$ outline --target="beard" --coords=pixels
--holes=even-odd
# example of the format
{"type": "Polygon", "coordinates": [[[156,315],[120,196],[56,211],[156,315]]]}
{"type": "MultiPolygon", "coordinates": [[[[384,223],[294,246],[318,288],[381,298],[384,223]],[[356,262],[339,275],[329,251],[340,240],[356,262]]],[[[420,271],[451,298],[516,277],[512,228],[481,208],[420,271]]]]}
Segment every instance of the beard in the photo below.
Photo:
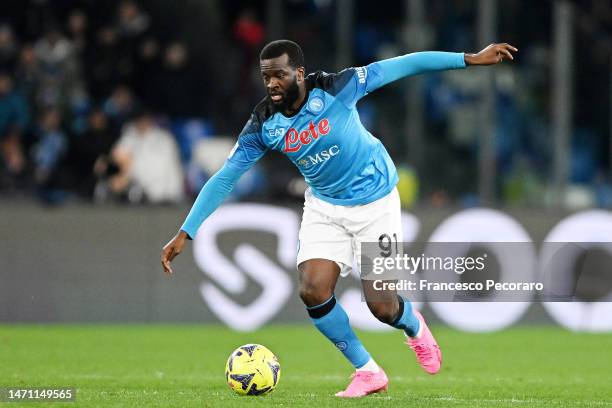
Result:
{"type": "Polygon", "coordinates": [[[281,112],[289,110],[297,100],[299,97],[299,88],[296,77],[294,80],[289,86],[283,94],[282,100],[278,102],[274,102],[268,94],[268,100],[276,110],[281,112]]]}

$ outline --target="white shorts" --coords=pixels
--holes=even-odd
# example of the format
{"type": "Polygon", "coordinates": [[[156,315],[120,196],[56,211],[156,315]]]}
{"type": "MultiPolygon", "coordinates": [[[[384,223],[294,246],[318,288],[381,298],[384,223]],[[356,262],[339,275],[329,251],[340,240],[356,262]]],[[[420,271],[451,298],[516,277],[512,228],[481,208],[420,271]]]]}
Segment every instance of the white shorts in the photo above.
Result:
{"type": "Polygon", "coordinates": [[[342,277],[350,274],[354,265],[360,268],[361,248],[361,242],[378,242],[382,235],[387,234],[393,241],[402,242],[401,207],[398,191],[395,187],[389,194],[369,204],[352,206],[335,205],[316,198],[308,188],[306,192],[304,210],[299,235],[297,265],[309,259],[326,259],[336,262],[340,267],[342,277]]]}

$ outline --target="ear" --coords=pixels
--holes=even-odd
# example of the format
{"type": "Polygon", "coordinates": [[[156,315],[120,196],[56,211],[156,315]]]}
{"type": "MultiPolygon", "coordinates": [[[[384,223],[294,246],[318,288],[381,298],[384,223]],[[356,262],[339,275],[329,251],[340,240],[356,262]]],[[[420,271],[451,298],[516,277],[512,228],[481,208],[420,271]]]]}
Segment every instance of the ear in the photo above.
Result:
{"type": "Polygon", "coordinates": [[[304,67],[300,67],[296,69],[297,76],[297,80],[298,82],[302,82],[304,79],[305,75],[305,71],[304,67]]]}

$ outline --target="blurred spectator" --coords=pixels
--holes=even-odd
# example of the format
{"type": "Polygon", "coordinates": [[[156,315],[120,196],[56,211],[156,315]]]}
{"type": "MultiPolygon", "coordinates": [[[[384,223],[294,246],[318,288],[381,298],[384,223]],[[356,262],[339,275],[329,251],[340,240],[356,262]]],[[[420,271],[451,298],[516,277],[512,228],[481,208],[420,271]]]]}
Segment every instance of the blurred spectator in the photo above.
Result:
{"type": "Polygon", "coordinates": [[[143,12],[136,2],[129,0],[125,0],[120,3],[118,9],[117,32],[119,37],[118,60],[115,62],[120,73],[120,81],[134,83],[139,77],[137,56],[142,42],[144,42],[151,25],[150,18],[147,14],[143,12]]]}
{"type": "Polygon", "coordinates": [[[245,9],[240,14],[236,20],[233,27],[233,34],[243,47],[256,52],[262,44],[265,36],[265,32],[262,23],[258,19],[253,9],[245,9]]]}
{"type": "MultiPolygon", "coordinates": [[[[40,87],[43,76],[43,72],[32,45],[30,44],[25,44],[21,49],[18,62],[15,71],[15,78],[17,83],[17,87],[21,90],[27,101],[32,110],[37,104],[38,91],[40,87]]],[[[35,110],[31,114],[36,115],[35,110]]]]}
{"type": "Polygon", "coordinates": [[[124,64],[120,60],[120,55],[118,34],[116,29],[110,25],[106,25],[99,29],[96,34],[95,44],[86,54],[86,59],[85,63],[89,74],[89,89],[94,98],[101,98],[107,95],[108,91],[118,82],[122,76],[122,71],[124,64]]]}
{"type": "Polygon", "coordinates": [[[74,48],[79,55],[82,56],[89,43],[88,32],[87,33],[88,25],[88,19],[86,14],[82,10],[76,9],[71,12],[69,16],[67,25],[69,37],[72,43],[74,48]]]}
{"type": "Polygon", "coordinates": [[[150,114],[146,112],[141,112],[136,116],[135,120],[126,127],[112,152],[112,159],[119,168],[119,173],[111,178],[109,184],[110,191],[115,194],[127,194],[128,200],[132,202],[147,201],[153,203],[159,203],[180,202],[183,197],[183,175],[178,148],[171,134],[155,124],[150,114]]]}
{"type": "MultiPolygon", "coordinates": [[[[242,54],[240,63],[241,71],[239,75],[240,80],[238,90],[238,95],[237,104],[244,103],[251,105],[251,96],[256,93],[254,88],[260,86],[258,81],[254,81],[253,69],[258,60],[258,54],[265,38],[265,32],[263,24],[258,19],[254,10],[248,8],[241,11],[234,24],[232,29],[234,37],[238,42],[242,54]]],[[[259,80],[259,74],[256,79],[259,80]]]]}
{"type": "Polygon", "coordinates": [[[159,56],[159,49],[160,47],[158,42],[155,38],[151,37],[144,40],[141,45],[139,52],[139,59],[144,62],[149,63],[156,60],[159,56]]]}
{"type": "Polygon", "coordinates": [[[0,184],[13,181],[12,179],[23,171],[25,164],[23,152],[22,138],[29,124],[29,116],[26,101],[18,90],[14,89],[13,81],[9,74],[4,71],[0,71],[0,175],[4,180],[0,179],[0,184]]]}
{"type": "Polygon", "coordinates": [[[44,107],[52,106],[59,107],[62,111],[66,111],[72,102],[73,97],[81,94],[83,85],[80,68],[80,63],[75,52],[73,45],[60,31],[56,26],[51,24],[46,30],[44,36],[36,42],[34,50],[37,58],[40,62],[43,74],[40,93],[39,104],[44,107]]]}
{"type": "Polygon", "coordinates": [[[150,17],[142,11],[135,1],[129,0],[125,0],[120,3],[118,10],[118,27],[121,35],[127,39],[140,37],[146,33],[150,26],[150,17]]]}
{"type": "Polygon", "coordinates": [[[138,72],[139,74],[135,79],[133,84],[135,90],[147,105],[152,106],[156,106],[158,101],[159,93],[156,86],[151,86],[160,80],[159,76],[161,61],[161,54],[159,41],[153,37],[148,37],[142,41],[139,47],[137,55],[138,72]]]}
{"type": "Polygon", "coordinates": [[[18,47],[12,30],[10,26],[6,24],[0,24],[0,69],[3,70],[12,71],[16,63],[18,51],[18,47]]]}
{"type": "Polygon", "coordinates": [[[48,108],[41,114],[37,133],[37,141],[33,147],[32,151],[34,171],[34,180],[44,201],[54,201],[50,195],[55,186],[53,184],[57,177],[57,173],[59,166],[67,151],[68,147],[68,140],[65,132],[61,127],[61,115],[57,108],[48,108]]]}
{"type": "Polygon", "coordinates": [[[73,172],[78,176],[75,186],[78,194],[84,197],[92,198],[97,180],[103,178],[113,171],[109,170],[112,166],[110,159],[111,148],[118,138],[118,132],[110,124],[107,117],[101,108],[95,108],[90,114],[87,119],[87,130],[81,135],[75,138],[71,151],[71,163],[73,172]]]}
{"type": "Polygon", "coordinates": [[[157,102],[156,107],[161,111],[173,117],[177,117],[181,118],[198,116],[202,114],[200,100],[203,96],[203,92],[198,85],[202,81],[199,81],[197,73],[188,65],[189,57],[188,51],[185,44],[181,42],[172,42],[164,51],[162,67],[157,79],[154,83],[157,96],[157,102]]]}
{"type": "Polygon", "coordinates": [[[137,104],[130,88],[125,85],[118,85],[109,97],[105,102],[103,108],[105,113],[110,119],[116,128],[121,128],[129,118],[133,115],[137,108],[137,104]]]}

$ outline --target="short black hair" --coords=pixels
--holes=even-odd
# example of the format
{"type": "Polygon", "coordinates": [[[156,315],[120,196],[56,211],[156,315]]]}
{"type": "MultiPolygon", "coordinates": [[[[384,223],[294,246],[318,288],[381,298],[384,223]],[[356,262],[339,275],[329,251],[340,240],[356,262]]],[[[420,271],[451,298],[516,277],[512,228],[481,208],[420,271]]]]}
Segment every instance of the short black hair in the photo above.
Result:
{"type": "Polygon", "coordinates": [[[269,43],[263,48],[260,54],[260,60],[276,58],[286,54],[288,55],[289,63],[293,68],[304,67],[304,56],[301,47],[295,42],[288,40],[277,40],[269,43]]]}

